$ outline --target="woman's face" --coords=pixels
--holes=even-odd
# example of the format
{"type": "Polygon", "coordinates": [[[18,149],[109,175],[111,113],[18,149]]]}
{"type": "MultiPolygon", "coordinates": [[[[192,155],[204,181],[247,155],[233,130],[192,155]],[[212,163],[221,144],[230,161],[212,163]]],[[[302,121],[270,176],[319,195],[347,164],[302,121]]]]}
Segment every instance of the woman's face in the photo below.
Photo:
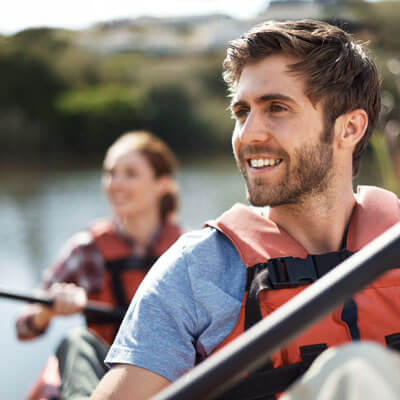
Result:
{"type": "Polygon", "coordinates": [[[165,192],[162,178],[156,178],[152,167],[146,157],[139,152],[134,151],[112,154],[110,154],[106,159],[104,164],[103,187],[115,214],[120,219],[126,217],[134,217],[138,215],[159,210],[159,205],[160,199],[165,192]]]}

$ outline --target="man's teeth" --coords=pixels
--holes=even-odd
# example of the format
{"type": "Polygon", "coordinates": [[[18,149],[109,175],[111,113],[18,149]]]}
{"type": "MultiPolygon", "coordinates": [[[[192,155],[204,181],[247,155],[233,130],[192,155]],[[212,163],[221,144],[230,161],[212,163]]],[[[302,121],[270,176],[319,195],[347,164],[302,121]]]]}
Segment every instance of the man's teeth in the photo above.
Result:
{"type": "Polygon", "coordinates": [[[260,168],[270,166],[278,165],[282,160],[280,159],[251,159],[250,162],[250,166],[254,168],[260,168]]]}

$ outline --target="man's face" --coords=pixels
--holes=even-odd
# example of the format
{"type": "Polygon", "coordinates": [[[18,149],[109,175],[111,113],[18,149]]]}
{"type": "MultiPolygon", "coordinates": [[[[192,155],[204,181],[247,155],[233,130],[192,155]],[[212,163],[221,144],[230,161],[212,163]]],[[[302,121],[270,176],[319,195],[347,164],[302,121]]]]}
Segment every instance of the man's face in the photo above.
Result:
{"type": "Polygon", "coordinates": [[[333,147],[327,140],[333,128],[325,126],[321,104],[313,105],[304,93],[303,79],[287,72],[287,66],[296,62],[296,59],[282,55],[273,55],[253,64],[246,65],[240,77],[236,93],[232,101],[232,113],[236,123],[232,140],[236,161],[246,181],[250,203],[257,206],[276,206],[286,204],[296,204],[305,200],[307,196],[318,194],[326,190],[331,179],[333,159],[333,147]]]}

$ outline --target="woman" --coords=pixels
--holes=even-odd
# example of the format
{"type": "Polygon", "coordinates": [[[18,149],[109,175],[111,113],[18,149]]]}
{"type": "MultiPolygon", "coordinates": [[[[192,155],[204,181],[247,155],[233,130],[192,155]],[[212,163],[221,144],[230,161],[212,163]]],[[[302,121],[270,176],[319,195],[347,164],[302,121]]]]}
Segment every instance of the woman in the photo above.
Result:
{"type": "MultiPolygon", "coordinates": [[[[117,308],[125,309],[146,273],[157,258],[174,243],[183,230],[174,223],[178,204],[177,187],[173,177],[176,166],[175,157],[166,144],[152,134],[145,132],[131,132],[123,135],[108,149],[104,161],[103,187],[111,205],[114,218],[94,222],[89,229],[72,237],[62,252],[59,260],[51,270],[43,284],[43,288],[55,300],[52,308],[37,304],[31,305],[17,321],[16,326],[18,338],[22,340],[34,338],[45,332],[51,320],[58,315],[68,315],[81,312],[89,300],[99,300],[111,304],[117,308]]],[[[105,370],[102,360],[118,329],[118,323],[104,323],[98,320],[87,320],[88,331],[79,330],[65,339],[57,351],[57,361],[59,365],[62,381],[62,398],[71,398],[75,390],[82,391],[79,396],[88,396],[105,370]],[[82,377],[82,382],[78,382],[75,369],[79,367],[86,372],[89,366],[77,363],[77,356],[82,346],[91,350],[97,364],[91,376],[82,377]]],[[[35,398],[35,391],[30,398],[35,398]]],[[[49,362],[55,365],[54,359],[49,362]]],[[[83,360],[89,356],[85,354],[83,360]]]]}

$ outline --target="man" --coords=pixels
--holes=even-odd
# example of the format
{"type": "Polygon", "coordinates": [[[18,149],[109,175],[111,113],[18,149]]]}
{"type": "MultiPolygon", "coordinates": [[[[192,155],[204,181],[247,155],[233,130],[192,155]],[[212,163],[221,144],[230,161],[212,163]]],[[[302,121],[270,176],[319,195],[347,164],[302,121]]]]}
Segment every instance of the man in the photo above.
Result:
{"type": "MultiPolygon", "coordinates": [[[[351,178],[358,173],[360,158],[372,133],[380,108],[379,78],[374,64],[348,34],[337,28],[318,21],[268,22],[256,27],[242,37],[230,43],[225,61],[225,77],[232,95],[231,111],[236,122],[232,140],[235,159],[246,181],[249,201],[252,205],[263,207],[261,211],[237,205],[202,231],[186,235],[162,257],[144,281],[133,301],[106,361],[113,366],[97,388],[92,399],[147,399],[192,368],[200,360],[205,358],[304,288],[303,281],[311,282],[400,220],[400,206],[396,196],[381,189],[364,188],[354,195],[351,178]]],[[[399,287],[393,284],[397,275],[351,301],[311,328],[271,358],[265,372],[279,367],[286,377],[285,365],[298,365],[300,370],[325,348],[361,338],[384,343],[387,338],[400,332],[400,320],[395,310],[375,310],[371,304],[382,295],[388,305],[390,296],[399,295],[399,287]],[[371,313],[377,319],[371,323],[368,318],[371,313]],[[384,292],[389,285],[392,293],[384,292]],[[369,326],[380,327],[372,331],[369,326]]],[[[268,384],[258,396],[284,391],[291,380],[272,388],[268,386],[274,379],[265,378],[268,384]]],[[[245,399],[250,386],[244,381],[239,395],[232,393],[225,398],[245,399]]]]}

